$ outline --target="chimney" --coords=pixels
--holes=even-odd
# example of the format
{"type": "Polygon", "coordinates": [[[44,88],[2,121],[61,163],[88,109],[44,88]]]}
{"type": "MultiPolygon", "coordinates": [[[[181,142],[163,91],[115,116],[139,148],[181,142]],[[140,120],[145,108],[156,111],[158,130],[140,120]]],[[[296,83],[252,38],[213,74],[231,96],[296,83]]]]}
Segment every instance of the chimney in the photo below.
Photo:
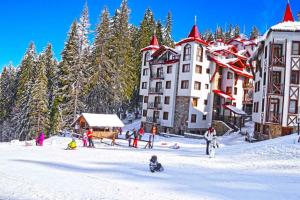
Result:
{"type": "Polygon", "coordinates": [[[298,12],[297,17],[298,17],[298,21],[300,21],[300,12],[298,12]]]}

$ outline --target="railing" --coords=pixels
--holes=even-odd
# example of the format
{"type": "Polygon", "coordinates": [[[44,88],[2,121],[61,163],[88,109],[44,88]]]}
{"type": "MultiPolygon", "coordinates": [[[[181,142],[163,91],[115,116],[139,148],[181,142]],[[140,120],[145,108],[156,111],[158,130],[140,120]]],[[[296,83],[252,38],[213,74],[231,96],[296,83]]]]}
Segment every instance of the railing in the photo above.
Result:
{"type": "Polygon", "coordinates": [[[160,103],[153,102],[149,102],[148,105],[148,107],[146,108],[151,109],[156,109],[161,110],[162,108],[162,104],[160,103]]]}
{"type": "Polygon", "coordinates": [[[166,64],[170,63],[174,63],[180,60],[180,55],[176,56],[172,57],[174,58],[169,59],[165,58],[167,59],[161,60],[162,59],[154,60],[150,61],[150,65],[166,64]]]}
{"type": "Polygon", "coordinates": [[[253,95],[251,94],[245,94],[244,96],[243,103],[245,104],[252,103],[253,99],[253,95]]]}
{"type": "Polygon", "coordinates": [[[267,113],[267,122],[269,122],[279,124],[281,123],[281,113],[275,112],[270,111],[270,112],[267,113]]]}
{"type": "Polygon", "coordinates": [[[279,84],[273,83],[275,84],[270,84],[268,87],[268,94],[277,95],[278,95],[282,96],[284,93],[284,84],[279,84]]]}
{"type": "Polygon", "coordinates": [[[251,82],[246,82],[248,83],[244,83],[243,86],[244,89],[253,88],[253,83],[251,82]]]}
{"type": "Polygon", "coordinates": [[[163,94],[163,89],[161,88],[149,88],[149,94],[163,94]]]}
{"type": "Polygon", "coordinates": [[[153,74],[151,75],[151,79],[164,79],[164,75],[161,73],[157,74],[153,74]]]}
{"type": "Polygon", "coordinates": [[[285,67],[285,56],[282,56],[278,57],[273,57],[271,62],[272,66],[285,67]]]}
{"type": "Polygon", "coordinates": [[[146,122],[153,123],[160,124],[160,122],[159,118],[147,117],[146,118],[146,122]]]}

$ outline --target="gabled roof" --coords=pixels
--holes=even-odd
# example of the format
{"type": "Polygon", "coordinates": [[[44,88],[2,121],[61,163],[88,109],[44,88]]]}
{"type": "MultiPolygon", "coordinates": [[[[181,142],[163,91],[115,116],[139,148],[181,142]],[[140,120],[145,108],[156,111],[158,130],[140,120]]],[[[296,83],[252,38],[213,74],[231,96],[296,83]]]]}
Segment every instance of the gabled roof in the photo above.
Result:
{"type": "Polygon", "coordinates": [[[142,51],[155,50],[159,49],[159,44],[156,36],[154,35],[153,34],[151,41],[150,40],[150,45],[140,50],[142,51]]]}
{"type": "Polygon", "coordinates": [[[86,113],[82,113],[76,120],[73,124],[74,125],[82,116],[90,127],[99,127],[97,128],[106,127],[124,127],[124,125],[123,123],[116,114],[98,114],[86,113]]]}
{"type": "Polygon", "coordinates": [[[190,38],[200,38],[200,34],[196,25],[195,24],[192,28],[192,29],[189,35],[187,36],[190,38]]]}
{"type": "Polygon", "coordinates": [[[168,51],[168,50],[174,53],[174,54],[178,54],[175,49],[168,47],[164,45],[161,45],[163,46],[159,46],[161,47],[155,51],[151,56],[154,57],[158,57],[159,56],[166,51],[168,51]]]}
{"type": "Polygon", "coordinates": [[[176,44],[176,46],[180,46],[182,44],[190,42],[196,42],[205,46],[208,46],[208,43],[206,41],[202,40],[200,34],[196,25],[195,24],[192,28],[191,32],[189,33],[188,38],[186,38],[180,41],[176,44]]]}
{"type": "Polygon", "coordinates": [[[293,15],[291,10],[290,5],[288,2],[286,8],[283,19],[283,22],[294,22],[294,20],[293,15]]]}

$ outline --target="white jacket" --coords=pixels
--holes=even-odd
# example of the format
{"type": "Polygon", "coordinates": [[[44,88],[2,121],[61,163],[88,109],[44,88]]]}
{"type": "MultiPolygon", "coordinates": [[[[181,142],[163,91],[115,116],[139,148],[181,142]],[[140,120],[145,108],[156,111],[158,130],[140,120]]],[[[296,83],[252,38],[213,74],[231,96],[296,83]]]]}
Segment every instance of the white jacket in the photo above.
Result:
{"type": "Polygon", "coordinates": [[[216,132],[214,129],[211,133],[209,130],[205,132],[204,136],[207,141],[211,141],[214,139],[212,138],[216,136],[216,132]]]}

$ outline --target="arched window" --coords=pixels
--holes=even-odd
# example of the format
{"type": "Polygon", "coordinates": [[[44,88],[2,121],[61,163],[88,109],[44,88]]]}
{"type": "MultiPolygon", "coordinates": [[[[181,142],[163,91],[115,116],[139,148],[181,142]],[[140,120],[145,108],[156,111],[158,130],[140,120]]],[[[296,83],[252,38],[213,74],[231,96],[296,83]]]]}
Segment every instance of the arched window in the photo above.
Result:
{"type": "Polygon", "coordinates": [[[191,59],[191,46],[192,45],[189,44],[185,45],[184,50],[183,60],[186,61],[191,59]]]}
{"type": "Polygon", "coordinates": [[[196,59],[198,62],[202,62],[203,60],[203,47],[200,45],[198,45],[197,50],[196,59]]]}
{"type": "Polygon", "coordinates": [[[232,73],[228,71],[227,75],[227,79],[233,79],[233,73],[232,73]]]}
{"type": "Polygon", "coordinates": [[[150,57],[150,53],[148,52],[146,52],[144,58],[144,66],[146,66],[148,61],[149,61],[150,57]]]}

